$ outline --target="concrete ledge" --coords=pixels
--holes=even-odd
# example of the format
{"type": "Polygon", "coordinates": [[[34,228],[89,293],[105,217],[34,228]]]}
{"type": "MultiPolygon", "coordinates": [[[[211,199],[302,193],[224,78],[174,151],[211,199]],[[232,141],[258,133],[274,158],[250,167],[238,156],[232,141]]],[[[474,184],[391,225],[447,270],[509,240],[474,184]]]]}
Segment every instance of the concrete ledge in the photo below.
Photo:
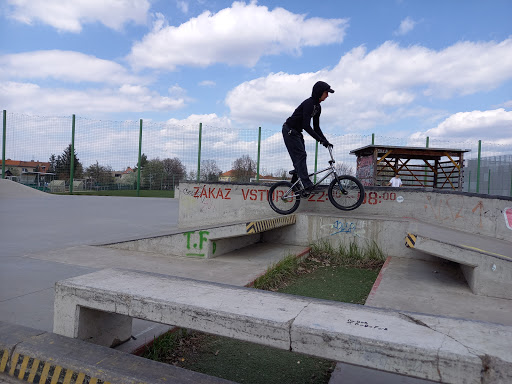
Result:
{"type": "Polygon", "coordinates": [[[133,240],[119,243],[110,244],[106,244],[108,247],[133,251],[158,253],[166,255],[211,258],[242,248],[260,241],[263,232],[295,224],[296,220],[295,215],[288,215],[275,218],[266,218],[220,225],[213,227],[209,227],[199,226],[203,229],[184,229],[178,233],[167,235],[133,240]]]}
{"type": "Polygon", "coordinates": [[[138,383],[178,383],[188,384],[201,383],[205,384],[216,383],[232,383],[232,382],[149,360],[90,343],[28,328],[0,322],[0,382],[3,373],[31,383],[113,383],[133,384],[138,383]]]}
{"type": "MultiPolygon", "coordinates": [[[[508,197],[470,194],[445,190],[414,188],[365,187],[365,198],[363,204],[356,210],[357,214],[395,218],[413,217],[434,225],[510,241],[512,233],[507,221],[505,212],[512,209],[512,198],[508,197]]],[[[269,185],[257,184],[205,183],[184,182],[180,183],[179,212],[179,227],[197,227],[213,224],[228,223],[237,220],[242,221],[248,218],[264,218],[270,215],[279,216],[270,209],[267,199],[269,185]]],[[[320,191],[302,200],[297,213],[338,215],[345,216],[346,212],[337,210],[328,199],[326,191],[320,191]]]]}
{"type": "Polygon", "coordinates": [[[112,316],[133,317],[179,326],[311,355],[385,371],[446,383],[509,383],[512,376],[512,328],[495,324],[401,312],[313,299],[155,274],[109,269],[58,282],[56,286],[54,332],[72,337],[82,337],[92,342],[101,340],[103,323],[89,324],[88,329],[95,331],[89,336],[80,330],[82,309],[109,312],[112,316]]]}
{"type": "Polygon", "coordinates": [[[490,254],[483,251],[474,250],[461,246],[451,244],[417,235],[414,249],[459,263],[470,288],[475,294],[508,299],[512,299],[512,261],[507,256],[496,254],[490,254]]]}

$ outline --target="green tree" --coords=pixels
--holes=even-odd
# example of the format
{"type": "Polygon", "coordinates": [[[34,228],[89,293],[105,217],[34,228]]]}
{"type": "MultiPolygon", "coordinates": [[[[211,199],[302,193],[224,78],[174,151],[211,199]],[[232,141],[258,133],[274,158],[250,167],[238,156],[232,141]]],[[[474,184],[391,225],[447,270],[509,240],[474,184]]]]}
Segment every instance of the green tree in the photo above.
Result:
{"type": "Polygon", "coordinates": [[[50,164],[54,159],[55,167],[55,171],[58,179],[63,180],[69,181],[70,177],[71,161],[73,155],[74,159],[74,178],[78,179],[83,177],[83,168],[76,154],[76,150],[72,155],[71,150],[71,143],[65,149],[62,155],[57,156],[56,160],[53,153],[50,158],[50,164]]]}
{"type": "Polygon", "coordinates": [[[147,161],[148,162],[141,168],[141,184],[143,188],[152,190],[157,189],[162,189],[164,184],[167,179],[163,161],[158,158],[147,161]]]}
{"type": "MultiPolygon", "coordinates": [[[[147,158],[147,154],[146,156],[143,152],[141,155],[141,171],[144,168],[148,161],[147,158]]],[[[138,163],[137,161],[137,166],[135,166],[135,169],[139,168],[138,167],[138,163]]]]}

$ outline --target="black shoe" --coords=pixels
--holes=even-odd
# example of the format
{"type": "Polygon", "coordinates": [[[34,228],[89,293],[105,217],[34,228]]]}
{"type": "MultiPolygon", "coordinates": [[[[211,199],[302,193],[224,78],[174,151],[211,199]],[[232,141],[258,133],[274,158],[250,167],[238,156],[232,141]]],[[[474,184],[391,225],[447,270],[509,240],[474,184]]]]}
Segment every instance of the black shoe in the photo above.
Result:
{"type": "Polygon", "coordinates": [[[314,184],[303,189],[301,193],[302,197],[306,198],[310,196],[314,191],[314,184]]]}

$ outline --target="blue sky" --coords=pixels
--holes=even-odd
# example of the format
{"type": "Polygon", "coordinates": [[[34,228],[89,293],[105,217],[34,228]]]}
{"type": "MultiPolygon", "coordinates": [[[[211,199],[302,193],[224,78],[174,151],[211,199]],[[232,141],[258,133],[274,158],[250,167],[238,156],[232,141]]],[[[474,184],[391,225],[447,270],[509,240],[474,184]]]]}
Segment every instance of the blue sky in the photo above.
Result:
{"type": "Polygon", "coordinates": [[[230,1],[214,0],[1,0],[0,9],[0,108],[13,112],[51,116],[76,115],[93,119],[170,121],[184,125],[201,123],[224,127],[262,127],[276,131],[299,103],[310,95],[312,85],[318,80],[327,81],[336,91],[323,104],[321,124],[325,134],[376,134],[423,140],[425,136],[451,140],[481,139],[509,146],[512,142],[512,0],[434,0],[314,1],[290,0],[230,1]]]}

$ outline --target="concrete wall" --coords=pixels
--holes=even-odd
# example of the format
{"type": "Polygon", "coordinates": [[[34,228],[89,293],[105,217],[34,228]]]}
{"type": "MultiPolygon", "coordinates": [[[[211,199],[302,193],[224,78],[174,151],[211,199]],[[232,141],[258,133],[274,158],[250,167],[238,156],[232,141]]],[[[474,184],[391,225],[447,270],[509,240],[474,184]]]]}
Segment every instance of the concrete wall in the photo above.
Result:
{"type": "MultiPolygon", "coordinates": [[[[365,202],[356,211],[346,212],[338,210],[328,201],[327,190],[317,193],[302,201],[297,213],[327,214],[331,216],[348,217],[355,214],[377,216],[381,219],[413,218],[439,226],[451,228],[469,233],[474,233],[512,241],[512,222],[507,223],[506,208],[512,209],[512,198],[470,194],[459,192],[435,191],[431,189],[421,189],[374,187],[367,187],[365,202]]],[[[221,224],[267,217],[278,216],[269,206],[267,201],[268,185],[217,183],[181,183],[179,196],[180,206],[179,226],[189,227],[221,224]]],[[[512,221],[511,213],[508,220],[512,221]]]]}

